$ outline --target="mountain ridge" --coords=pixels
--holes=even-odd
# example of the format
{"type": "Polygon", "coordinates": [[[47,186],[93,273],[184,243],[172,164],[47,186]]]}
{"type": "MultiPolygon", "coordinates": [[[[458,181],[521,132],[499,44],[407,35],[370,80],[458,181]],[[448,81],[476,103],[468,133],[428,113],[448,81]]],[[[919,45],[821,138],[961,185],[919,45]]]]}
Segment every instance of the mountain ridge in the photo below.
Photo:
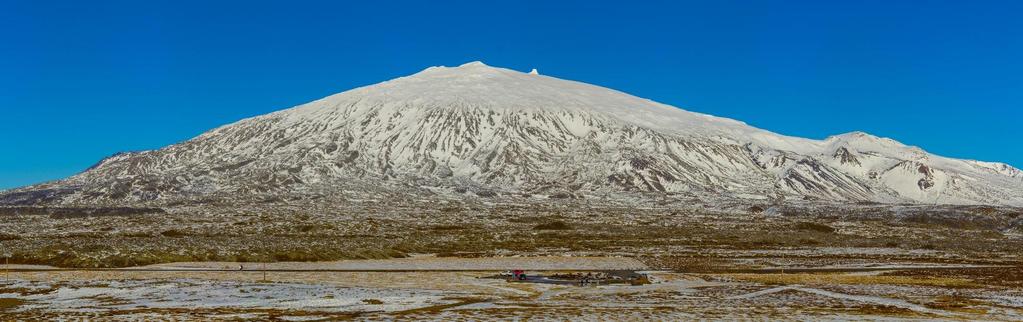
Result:
{"type": "Polygon", "coordinates": [[[470,62],[457,67],[432,66],[419,73],[349,90],[301,105],[223,125],[186,141],[155,150],[118,154],[105,159],[80,174],[62,180],[9,190],[0,194],[0,202],[11,204],[107,204],[181,202],[215,196],[233,195],[278,197],[333,194],[341,190],[416,195],[444,194],[456,198],[465,190],[496,197],[531,195],[615,199],[623,192],[642,192],[708,200],[725,197],[756,201],[796,199],[850,202],[1023,205],[1023,173],[1007,164],[946,158],[891,140],[856,131],[817,140],[781,135],[729,119],[689,111],[602,87],[470,62]]]}

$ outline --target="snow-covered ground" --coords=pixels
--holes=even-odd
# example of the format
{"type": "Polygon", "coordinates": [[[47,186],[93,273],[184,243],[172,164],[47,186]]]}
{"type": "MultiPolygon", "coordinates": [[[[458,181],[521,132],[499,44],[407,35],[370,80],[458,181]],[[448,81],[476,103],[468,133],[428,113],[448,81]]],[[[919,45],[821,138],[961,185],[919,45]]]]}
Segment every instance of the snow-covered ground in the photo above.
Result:
{"type": "Polygon", "coordinates": [[[234,310],[261,309],[314,311],[321,313],[352,313],[374,311],[398,311],[454,302],[443,298],[456,295],[456,292],[413,289],[337,287],[327,285],[288,283],[267,283],[187,279],[120,280],[47,282],[18,280],[0,282],[5,290],[26,289],[35,294],[0,293],[0,298],[16,298],[27,302],[17,308],[18,312],[41,311],[72,316],[92,312],[104,312],[113,315],[130,315],[149,311],[160,312],[166,309],[193,309],[206,312],[214,312],[218,309],[230,309],[234,310]]]}
{"type": "Polygon", "coordinates": [[[645,269],[646,265],[633,258],[617,257],[572,257],[554,256],[532,257],[496,257],[466,258],[422,256],[415,256],[408,258],[369,260],[347,260],[327,262],[287,262],[265,263],[207,262],[168,263],[139,267],[145,269],[233,269],[258,271],[266,269],[273,270],[438,270],[452,270],[473,271],[523,269],[532,270],[636,270],[645,269]]]}
{"type": "Polygon", "coordinates": [[[621,285],[588,287],[506,282],[500,279],[480,278],[492,273],[476,272],[334,272],[272,273],[269,283],[253,280],[262,277],[256,272],[107,272],[80,272],[73,274],[48,272],[16,273],[13,279],[0,282],[0,315],[15,319],[70,319],[135,320],[158,319],[247,320],[398,319],[421,320],[483,320],[504,319],[601,321],[605,320],[753,319],[862,320],[1013,320],[1023,317],[1020,290],[997,283],[979,287],[948,284],[949,278],[918,277],[913,279],[837,274],[816,275],[793,284],[783,280],[792,276],[777,274],[729,275],[650,272],[653,284],[634,286],[621,285]]]}

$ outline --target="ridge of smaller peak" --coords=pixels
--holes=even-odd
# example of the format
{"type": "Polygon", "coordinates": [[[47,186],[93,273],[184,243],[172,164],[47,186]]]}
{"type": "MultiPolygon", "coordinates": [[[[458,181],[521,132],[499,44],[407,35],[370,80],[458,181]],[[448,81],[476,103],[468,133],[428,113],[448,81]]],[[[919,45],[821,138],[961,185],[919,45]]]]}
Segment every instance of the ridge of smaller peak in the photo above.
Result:
{"type": "Polygon", "coordinates": [[[864,140],[879,141],[885,139],[862,131],[853,131],[851,132],[845,133],[831,136],[826,139],[828,141],[841,141],[860,140],[864,140]]]}
{"type": "Polygon", "coordinates": [[[470,61],[472,62],[465,63],[461,65],[457,66],[460,67],[490,67],[481,61],[470,61]]]}

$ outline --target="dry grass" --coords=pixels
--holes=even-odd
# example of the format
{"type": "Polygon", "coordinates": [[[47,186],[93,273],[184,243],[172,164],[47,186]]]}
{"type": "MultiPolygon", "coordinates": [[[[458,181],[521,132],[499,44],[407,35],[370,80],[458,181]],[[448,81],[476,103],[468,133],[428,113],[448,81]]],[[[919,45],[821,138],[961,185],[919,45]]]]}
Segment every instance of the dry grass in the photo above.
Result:
{"type": "Polygon", "coordinates": [[[935,309],[964,313],[977,314],[987,314],[987,309],[978,307],[986,303],[981,301],[957,294],[945,295],[939,296],[932,302],[925,304],[925,306],[935,309]]]}
{"type": "MultiPolygon", "coordinates": [[[[390,203],[382,206],[338,210],[322,204],[246,211],[233,207],[190,208],[183,210],[168,209],[168,215],[98,216],[55,219],[40,215],[12,216],[0,224],[0,232],[20,232],[16,235],[0,235],[0,248],[11,250],[12,264],[44,264],[62,267],[120,267],[182,261],[320,261],[346,259],[402,257],[419,252],[460,256],[485,256],[558,251],[700,257],[708,253],[701,250],[767,250],[808,247],[895,247],[907,249],[931,249],[961,254],[960,258],[983,259],[999,258],[1001,253],[1018,252],[1018,242],[1001,234],[999,230],[963,230],[931,222],[901,221],[889,214],[862,218],[840,217],[834,213],[803,213],[791,210],[780,216],[752,215],[744,209],[735,213],[695,210],[618,208],[614,207],[517,205],[513,206],[458,204],[438,209],[436,205],[399,207],[390,203]]],[[[718,264],[686,261],[660,263],[667,267],[682,267],[704,271],[718,264]]]]}
{"type": "Polygon", "coordinates": [[[402,311],[390,313],[387,315],[400,316],[426,314],[435,314],[446,309],[482,302],[486,301],[486,299],[478,298],[452,298],[449,300],[455,300],[458,302],[447,304],[437,305],[418,308],[402,311]]]}
{"type": "Polygon", "coordinates": [[[929,270],[910,270],[889,272],[881,274],[883,276],[893,276],[917,278],[967,278],[972,280],[978,284],[1008,288],[1023,289],[1023,266],[1017,266],[1013,267],[981,268],[957,269],[929,270]]]}
{"type": "Polygon", "coordinates": [[[728,279],[772,285],[790,285],[794,284],[811,285],[843,284],[864,285],[896,285],[931,286],[955,288],[972,288],[982,286],[969,279],[949,277],[921,277],[899,276],[857,275],[826,273],[798,273],[796,274],[716,274],[712,276],[728,279]]]}
{"type": "Polygon", "coordinates": [[[912,318],[917,318],[925,316],[920,313],[908,309],[891,306],[867,304],[853,308],[851,312],[866,316],[864,320],[870,320],[879,316],[889,317],[912,318]]]}
{"type": "Polygon", "coordinates": [[[0,311],[5,311],[13,309],[23,305],[26,301],[21,299],[15,298],[0,298],[0,311]]]}
{"type": "Polygon", "coordinates": [[[554,221],[546,223],[537,225],[532,228],[535,230],[568,230],[573,228],[566,223],[562,221],[554,221]]]}

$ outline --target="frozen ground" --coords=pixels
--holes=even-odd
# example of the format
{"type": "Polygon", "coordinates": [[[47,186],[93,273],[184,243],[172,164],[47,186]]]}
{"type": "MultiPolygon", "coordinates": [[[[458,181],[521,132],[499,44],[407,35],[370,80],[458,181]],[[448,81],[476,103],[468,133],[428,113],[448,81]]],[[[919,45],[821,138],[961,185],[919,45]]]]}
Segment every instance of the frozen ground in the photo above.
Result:
{"type": "Polygon", "coordinates": [[[216,316],[218,311],[227,310],[245,311],[271,308],[284,311],[295,310],[310,310],[326,314],[377,311],[396,311],[451,302],[441,299],[452,292],[410,289],[336,287],[312,284],[284,283],[262,283],[189,279],[130,279],[124,280],[77,281],[50,282],[15,280],[4,283],[5,288],[11,290],[26,290],[21,293],[5,293],[0,296],[20,299],[26,302],[18,308],[17,312],[37,312],[44,316],[50,314],[71,316],[100,314],[99,316],[131,317],[141,314],[152,314],[184,308],[216,316]]]}
{"type": "Polygon", "coordinates": [[[538,207],[496,204],[409,204],[405,209],[391,204],[350,206],[298,201],[294,204],[249,208],[185,207],[169,209],[163,214],[68,215],[61,213],[8,213],[0,221],[0,248],[14,265],[43,264],[65,269],[40,271],[41,266],[19,266],[0,287],[0,320],[334,320],[343,318],[425,320],[673,320],[696,319],[739,320],[933,320],[1021,320],[1023,281],[1019,228],[1023,218],[1016,210],[915,208],[911,211],[887,206],[859,205],[856,209],[761,207],[731,204],[729,211],[688,207],[605,207],[566,202],[538,207]],[[477,278],[516,268],[531,270],[657,269],[652,285],[586,288],[516,283],[477,278]],[[262,261],[269,261],[264,282],[262,261]]]}
{"type": "Polygon", "coordinates": [[[648,268],[645,264],[633,258],[584,256],[580,257],[553,256],[535,257],[496,257],[474,258],[442,258],[425,255],[406,258],[371,260],[346,260],[326,262],[282,262],[262,264],[255,264],[232,262],[190,262],[159,264],[142,267],[149,269],[208,269],[279,270],[430,270],[473,271],[519,269],[540,270],[635,270],[648,268]]]}
{"type": "MultiPolygon", "coordinates": [[[[493,272],[460,271],[296,272],[269,272],[265,282],[260,271],[40,271],[11,273],[11,279],[0,282],[0,314],[9,319],[68,319],[89,318],[109,320],[170,319],[175,318],[213,320],[318,320],[349,319],[470,320],[491,319],[578,320],[778,319],[833,320],[1018,320],[1023,318],[1023,292],[1018,281],[1019,267],[994,269],[963,268],[959,271],[893,270],[875,274],[841,273],[754,274],[651,272],[653,284],[638,286],[610,286],[588,287],[519,283],[480,278],[493,272]]],[[[396,261],[387,267],[402,267],[404,261],[396,261]]],[[[547,261],[572,261],[568,258],[548,258],[547,261]]],[[[450,259],[453,264],[464,260],[450,259]]]]}

